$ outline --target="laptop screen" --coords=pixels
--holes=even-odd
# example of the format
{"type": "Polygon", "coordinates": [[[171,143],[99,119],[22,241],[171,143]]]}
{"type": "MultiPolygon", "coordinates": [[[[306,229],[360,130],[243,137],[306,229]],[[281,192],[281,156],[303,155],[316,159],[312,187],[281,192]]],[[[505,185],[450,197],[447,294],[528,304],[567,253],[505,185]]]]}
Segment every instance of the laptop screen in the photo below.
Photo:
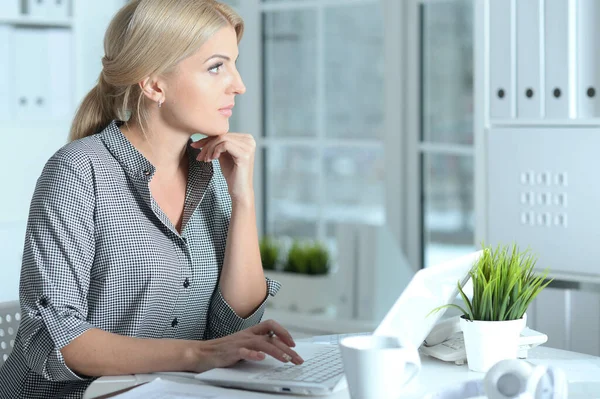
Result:
{"type": "Polygon", "coordinates": [[[395,303],[374,332],[375,335],[397,336],[403,346],[419,347],[425,339],[435,324],[445,312],[445,308],[435,313],[430,313],[433,309],[452,302],[458,296],[458,282],[464,285],[470,277],[469,273],[475,263],[481,255],[483,251],[478,251],[459,258],[420,270],[416,273],[395,303]]]}

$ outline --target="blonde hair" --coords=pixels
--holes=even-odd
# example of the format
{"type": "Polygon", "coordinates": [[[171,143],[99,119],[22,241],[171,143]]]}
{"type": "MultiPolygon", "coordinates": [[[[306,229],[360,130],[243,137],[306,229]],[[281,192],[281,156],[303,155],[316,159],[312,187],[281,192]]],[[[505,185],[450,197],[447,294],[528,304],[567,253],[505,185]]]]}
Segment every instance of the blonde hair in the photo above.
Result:
{"type": "Polygon", "coordinates": [[[232,26],[236,32],[238,44],[242,37],[244,28],[243,19],[228,6],[215,0],[132,0],[117,12],[109,26],[104,39],[104,47],[105,55],[102,60],[103,68],[96,85],[86,96],[79,107],[72,124],[69,139],[73,141],[99,132],[115,119],[124,120],[135,120],[143,130],[148,117],[147,100],[138,84],[150,75],[160,75],[172,71],[180,61],[192,55],[214,34],[225,26],[232,26]]]}

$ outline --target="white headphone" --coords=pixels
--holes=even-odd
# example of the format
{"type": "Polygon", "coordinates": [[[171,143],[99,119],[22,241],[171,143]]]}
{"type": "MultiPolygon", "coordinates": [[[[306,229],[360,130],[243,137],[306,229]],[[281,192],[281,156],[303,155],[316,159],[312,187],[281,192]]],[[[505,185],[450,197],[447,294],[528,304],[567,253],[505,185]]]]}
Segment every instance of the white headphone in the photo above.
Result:
{"type": "Polygon", "coordinates": [[[567,399],[568,384],[566,376],[563,371],[555,367],[534,366],[525,361],[512,359],[500,361],[489,370],[483,380],[475,380],[466,382],[455,388],[447,389],[429,398],[444,399],[462,399],[486,395],[485,396],[490,399],[567,399]]]}

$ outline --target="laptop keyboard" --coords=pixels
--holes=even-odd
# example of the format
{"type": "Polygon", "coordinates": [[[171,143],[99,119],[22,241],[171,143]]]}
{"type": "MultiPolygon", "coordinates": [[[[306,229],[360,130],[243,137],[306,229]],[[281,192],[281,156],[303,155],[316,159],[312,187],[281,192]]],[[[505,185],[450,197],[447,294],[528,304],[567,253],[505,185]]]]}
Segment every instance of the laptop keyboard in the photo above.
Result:
{"type": "Polygon", "coordinates": [[[343,374],[343,367],[341,355],[338,347],[326,347],[315,356],[307,360],[302,365],[285,365],[257,375],[253,378],[264,380],[277,380],[305,382],[321,383],[337,376],[343,374]]]}

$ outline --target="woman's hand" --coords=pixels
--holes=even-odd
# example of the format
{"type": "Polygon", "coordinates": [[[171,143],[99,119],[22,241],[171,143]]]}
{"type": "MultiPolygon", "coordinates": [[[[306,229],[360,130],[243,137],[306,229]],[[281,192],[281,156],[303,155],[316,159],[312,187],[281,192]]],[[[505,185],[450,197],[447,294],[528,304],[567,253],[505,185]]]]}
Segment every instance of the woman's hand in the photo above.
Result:
{"type": "Polygon", "coordinates": [[[194,148],[201,148],[201,151],[197,157],[198,161],[210,162],[218,158],[224,176],[228,185],[229,193],[233,200],[242,199],[253,199],[253,171],[255,155],[256,143],[252,135],[236,133],[228,133],[223,135],[207,137],[191,144],[194,148]]]}
{"type": "Polygon", "coordinates": [[[202,372],[214,368],[228,367],[242,360],[252,360],[257,361],[264,360],[267,354],[284,363],[292,362],[297,365],[303,363],[303,359],[291,348],[296,345],[289,332],[273,320],[268,320],[257,325],[226,337],[203,342],[197,358],[197,363],[193,371],[202,372]],[[274,336],[269,336],[270,331],[274,332],[274,336]]]}

